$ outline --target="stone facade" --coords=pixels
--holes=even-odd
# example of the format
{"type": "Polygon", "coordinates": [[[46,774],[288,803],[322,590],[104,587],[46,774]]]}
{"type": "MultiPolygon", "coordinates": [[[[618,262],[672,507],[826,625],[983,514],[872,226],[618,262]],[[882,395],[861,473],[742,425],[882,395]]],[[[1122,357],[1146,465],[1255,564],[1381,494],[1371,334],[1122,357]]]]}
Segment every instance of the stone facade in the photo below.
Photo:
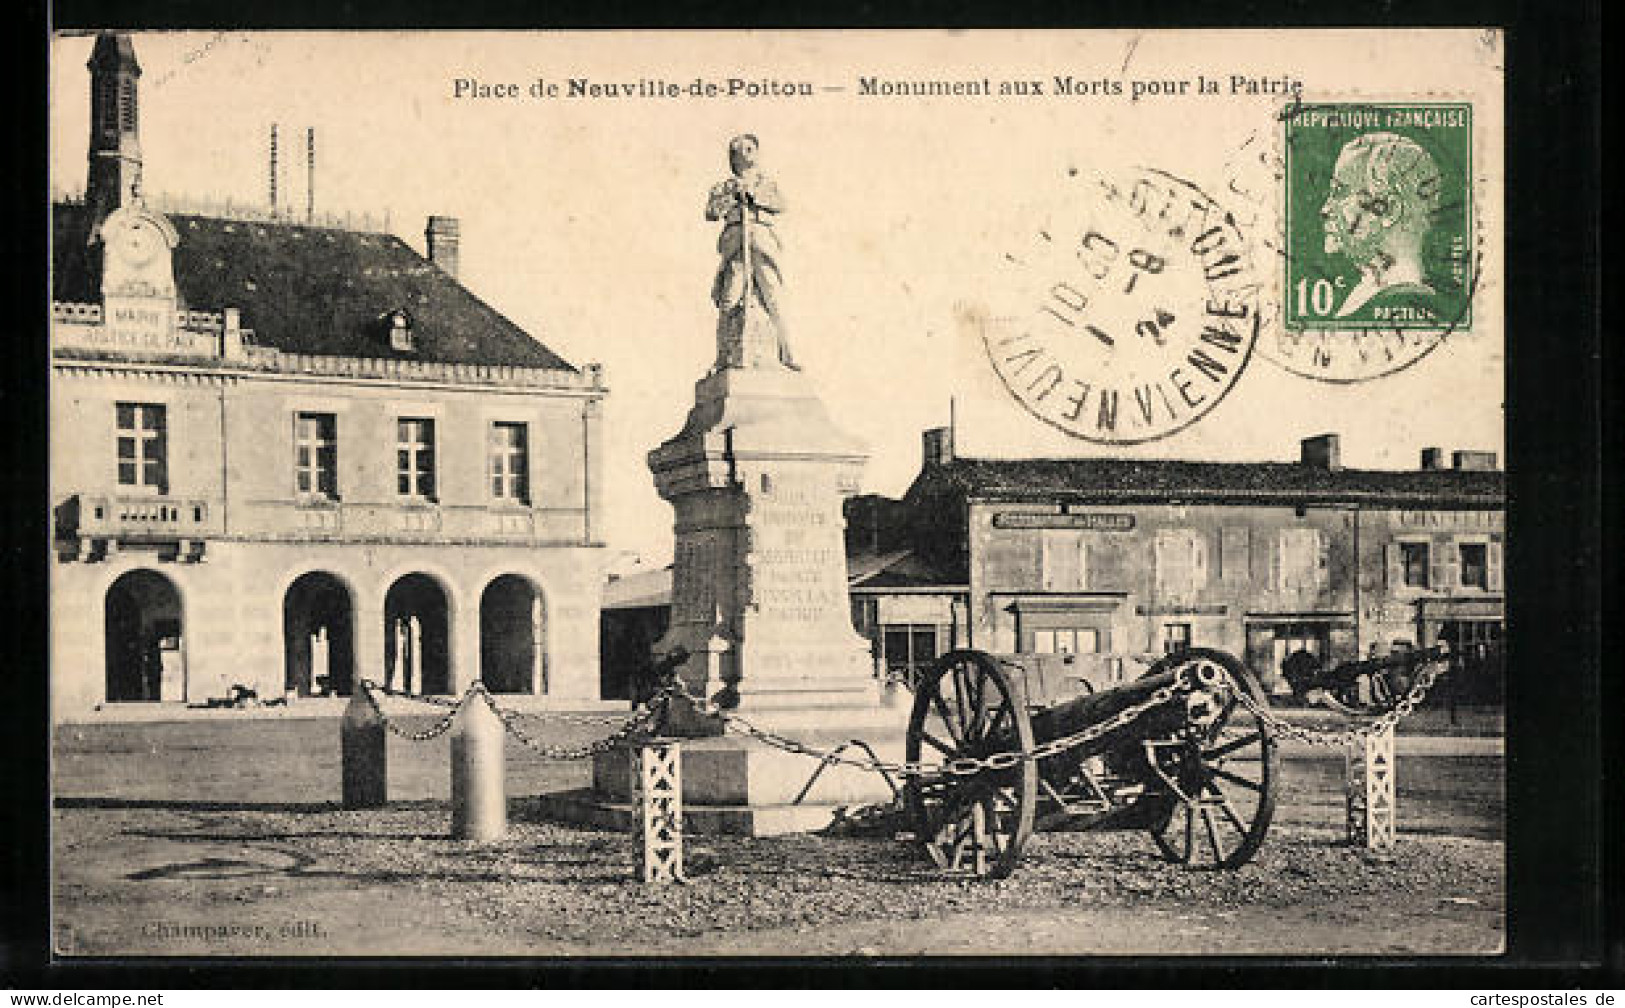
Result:
{"type": "MultiPolygon", "coordinates": [[[[352,673],[343,676],[329,641],[333,681],[325,691],[343,693],[355,676],[386,679],[386,594],[407,575],[425,574],[444,595],[445,669],[416,686],[443,693],[461,691],[481,674],[482,640],[500,631],[512,646],[534,648],[533,673],[510,691],[589,700],[598,699],[596,615],[601,551],[592,526],[600,389],[589,379],[545,391],[522,385],[339,379],[290,371],[244,372],[218,362],[164,365],[126,360],[89,361],[58,356],[53,367],[51,454],[57,537],[52,583],[52,657],[55,703],[67,713],[118,698],[199,702],[240,683],[266,696],[325,690],[293,673],[307,645],[285,640],[288,620],[299,619],[295,583],[312,574],[330,575],[348,594],[352,673]],[[175,594],[180,634],[168,647],[185,670],[175,686],[153,697],[150,690],[109,692],[108,594],[126,573],[143,570],[157,573],[175,594]],[[116,460],[120,403],[163,407],[169,471],[163,492],[119,485],[116,460]],[[440,491],[435,500],[402,501],[395,495],[397,422],[401,416],[432,418],[436,424],[440,491]],[[338,495],[332,499],[301,495],[295,488],[296,419],[301,413],[335,417],[338,495]],[[489,429],[494,422],[522,424],[529,433],[530,501],[515,505],[490,499],[486,472],[489,429]],[[493,622],[504,589],[535,595],[530,641],[493,622]]],[[[58,347],[74,338],[57,329],[58,347]]]]}
{"type": "Polygon", "coordinates": [[[926,465],[905,500],[919,517],[910,543],[932,570],[952,572],[937,583],[881,575],[856,581],[852,591],[882,666],[897,669],[954,646],[972,646],[999,653],[1156,654],[1187,645],[1215,647],[1241,656],[1268,681],[1277,683],[1280,663],[1290,652],[1306,650],[1330,664],[1432,643],[1444,635],[1464,644],[1497,641],[1503,633],[1504,500],[1500,473],[1484,467],[1482,453],[1458,453],[1457,466],[1401,473],[1344,470],[1336,462],[1336,440],[1309,439],[1299,463],[1145,463],[1126,460],[1011,462],[955,459],[941,452],[942,432],[929,434],[926,465]],[[896,661],[908,633],[909,661],[896,661]]]}
{"type": "Polygon", "coordinates": [[[225,216],[158,212],[140,197],[133,91],[139,72],[129,40],[104,34],[91,61],[93,102],[126,101],[128,114],[94,114],[86,198],[54,207],[50,466],[54,524],[51,599],[51,694],[58,719],[122,703],[198,704],[243,687],[265,698],[348,694],[363,677],[421,693],[456,694],[480,678],[493,690],[576,704],[599,699],[597,614],[604,551],[599,537],[602,382],[597,366],[572,367],[481,302],[454,279],[456,221],[431,218],[432,263],[392,236],[270,214],[225,216]]]}

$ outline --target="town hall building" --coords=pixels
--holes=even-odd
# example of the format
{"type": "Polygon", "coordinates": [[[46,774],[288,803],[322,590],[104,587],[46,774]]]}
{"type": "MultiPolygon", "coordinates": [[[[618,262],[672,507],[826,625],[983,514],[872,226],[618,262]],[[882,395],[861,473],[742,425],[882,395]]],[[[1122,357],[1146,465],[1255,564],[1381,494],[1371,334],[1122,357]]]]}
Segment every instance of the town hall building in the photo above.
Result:
{"type": "Polygon", "coordinates": [[[459,225],[453,217],[428,218],[425,258],[393,234],[280,211],[201,213],[151,206],[143,195],[137,91],[141,72],[130,37],[106,32],[96,40],[91,61],[91,137],[86,192],[53,206],[50,465],[53,538],[50,635],[53,703],[59,720],[113,704],[201,704],[243,687],[265,698],[347,695],[363,677],[422,694],[455,694],[480,679],[491,689],[565,704],[597,700],[602,377],[596,365],[572,366],[458,282],[459,225]]]}

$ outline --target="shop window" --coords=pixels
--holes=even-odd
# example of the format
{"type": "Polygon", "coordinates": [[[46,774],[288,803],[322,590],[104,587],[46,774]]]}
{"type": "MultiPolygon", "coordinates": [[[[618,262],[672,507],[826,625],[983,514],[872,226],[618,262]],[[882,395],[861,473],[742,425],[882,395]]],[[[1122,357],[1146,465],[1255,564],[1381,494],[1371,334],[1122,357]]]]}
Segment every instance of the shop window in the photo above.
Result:
{"type": "Polygon", "coordinates": [[[1092,628],[1060,628],[1052,629],[1034,630],[1033,635],[1031,652],[1041,654],[1094,654],[1100,652],[1100,630],[1092,628]]]}
{"type": "Polygon", "coordinates": [[[923,671],[940,655],[938,629],[935,625],[892,624],[883,626],[881,636],[883,666],[890,677],[913,685],[923,671]]]}
{"type": "Polygon", "coordinates": [[[138,488],[160,493],[167,493],[167,426],[166,407],[158,404],[118,403],[116,407],[117,431],[117,479],[120,486],[138,488]]]}

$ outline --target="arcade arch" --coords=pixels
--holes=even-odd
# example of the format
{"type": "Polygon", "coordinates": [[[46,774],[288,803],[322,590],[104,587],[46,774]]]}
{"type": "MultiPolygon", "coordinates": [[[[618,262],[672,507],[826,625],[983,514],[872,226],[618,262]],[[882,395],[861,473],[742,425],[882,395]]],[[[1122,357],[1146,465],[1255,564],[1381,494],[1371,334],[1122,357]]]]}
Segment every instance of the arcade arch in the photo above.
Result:
{"type": "Polygon", "coordinates": [[[283,606],[283,628],[285,664],[284,689],[300,696],[349,695],[354,687],[354,606],[350,591],[342,580],[331,572],[317,570],[305,573],[291,583],[285,592],[283,606]]]}
{"type": "Polygon", "coordinates": [[[106,589],[104,618],[105,660],[105,697],[108,702],[139,702],[184,701],[187,697],[182,605],[178,589],[167,576],[151,570],[140,568],[122,574],[106,589]]]}

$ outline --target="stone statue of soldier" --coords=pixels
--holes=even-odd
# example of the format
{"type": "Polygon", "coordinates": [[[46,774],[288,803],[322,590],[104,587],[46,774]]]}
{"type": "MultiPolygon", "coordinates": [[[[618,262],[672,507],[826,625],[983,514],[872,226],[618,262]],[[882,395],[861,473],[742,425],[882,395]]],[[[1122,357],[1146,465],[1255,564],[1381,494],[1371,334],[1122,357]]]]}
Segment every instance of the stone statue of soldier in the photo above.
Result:
{"type": "Polygon", "coordinates": [[[744,134],[731,139],[728,150],[732,176],[712,187],[706,205],[706,220],[725,222],[716,246],[721,257],[711,296],[719,311],[717,369],[751,366],[744,349],[748,336],[762,335],[759,328],[769,329],[777,347],[777,358],[783,366],[799,370],[792,357],[779,308],[782,276],[779,265],[780,245],[773,220],[785,207],[776,183],[757,167],[759,142],[753,134],[744,134]]]}

